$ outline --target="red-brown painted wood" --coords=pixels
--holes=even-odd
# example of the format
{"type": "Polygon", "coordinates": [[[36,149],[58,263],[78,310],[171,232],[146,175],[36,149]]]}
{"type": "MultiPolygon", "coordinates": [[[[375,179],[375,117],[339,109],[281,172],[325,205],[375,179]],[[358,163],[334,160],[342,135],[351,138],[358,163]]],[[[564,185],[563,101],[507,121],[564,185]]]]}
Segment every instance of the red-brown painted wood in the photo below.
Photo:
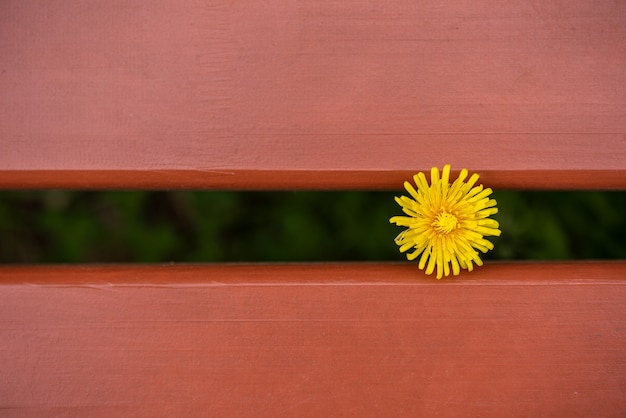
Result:
{"type": "Polygon", "coordinates": [[[626,188],[626,2],[577,0],[518,2],[445,0],[436,2],[351,0],[303,2],[293,0],[243,1],[64,1],[4,0],[0,7],[0,188],[45,187],[216,188],[398,188],[409,174],[447,163],[483,173],[486,182],[498,188],[626,188]]]}
{"type": "MultiPolygon", "coordinates": [[[[414,171],[392,170],[380,171],[372,170],[350,171],[296,170],[279,170],[269,168],[265,170],[202,171],[186,170],[161,170],[145,171],[141,169],[133,170],[42,170],[28,171],[10,170],[0,171],[0,189],[34,189],[57,188],[93,189],[200,189],[204,188],[238,190],[349,189],[377,190],[400,189],[403,183],[413,177],[414,171]]],[[[626,174],[621,170],[557,170],[504,170],[480,171],[482,183],[489,187],[509,189],[557,190],[578,189],[600,189],[609,190],[626,188],[626,174]]],[[[453,170],[452,176],[457,176],[459,170],[453,170]]]]}
{"type": "MultiPolygon", "coordinates": [[[[459,1],[417,2],[268,0],[263,2],[141,1],[45,2],[8,0],[0,4],[0,188],[398,188],[411,173],[447,163],[480,172],[486,185],[503,188],[626,188],[626,2],[581,0],[538,2],[459,1]]],[[[437,281],[404,264],[0,267],[0,416],[444,416],[622,416],[626,406],[626,262],[587,263],[489,264],[472,273],[437,281]]]]}
{"type": "Polygon", "coordinates": [[[148,416],[442,416],[516,416],[619,417],[626,408],[626,263],[489,263],[472,273],[438,281],[426,277],[412,264],[208,265],[200,266],[0,267],[0,415],[12,417],[49,416],[148,416]]]}

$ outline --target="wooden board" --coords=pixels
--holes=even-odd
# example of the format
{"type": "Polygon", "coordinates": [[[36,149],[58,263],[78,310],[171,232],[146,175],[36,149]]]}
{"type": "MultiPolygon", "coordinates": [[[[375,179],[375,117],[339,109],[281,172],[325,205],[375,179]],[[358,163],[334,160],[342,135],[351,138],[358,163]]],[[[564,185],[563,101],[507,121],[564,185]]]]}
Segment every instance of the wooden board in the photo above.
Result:
{"type": "Polygon", "coordinates": [[[360,0],[324,1],[273,0],[252,2],[173,0],[141,1],[64,1],[4,0],[0,6],[0,188],[45,187],[102,188],[398,188],[411,173],[448,163],[482,173],[487,185],[503,188],[626,188],[626,1],[573,0],[516,2],[447,0],[434,2],[360,0]]]}
{"type": "Polygon", "coordinates": [[[626,263],[490,263],[470,274],[440,281],[424,277],[413,264],[355,264],[56,267],[0,267],[0,413],[3,417],[48,416],[124,416],[143,417],[172,416],[442,416],[516,416],[619,417],[626,411],[626,263]]]}

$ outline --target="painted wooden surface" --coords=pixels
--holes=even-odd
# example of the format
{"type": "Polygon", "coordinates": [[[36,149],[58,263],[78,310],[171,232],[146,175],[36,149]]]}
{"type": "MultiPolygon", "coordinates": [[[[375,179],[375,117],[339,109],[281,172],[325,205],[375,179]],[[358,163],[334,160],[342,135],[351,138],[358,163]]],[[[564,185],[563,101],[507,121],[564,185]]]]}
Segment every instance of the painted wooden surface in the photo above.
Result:
{"type": "Polygon", "coordinates": [[[349,0],[304,2],[295,0],[241,1],[68,1],[3,0],[0,5],[0,187],[155,188],[399,188],[408,174],[446,163],[480,172],[488,185],[503,188],[625,188],[626,181],[626,2],[577,0],[507,2],[450,0],[433,2],[349,0]]]}
{"type": "Polygon", "coordinates": [[[299,416],[430,416],[619,417],[626,411],[626,262],[582,263],[492,263],[457,279],[429,280],[411,264],[339,264],[198,266],[0,267],[0,415],[9,417],[40,416],[146,416],[299,416]]]}
{"type": "MultiPolygon", "coordinates": [[[[352,188],[375,189],[398,188],[411,173],[447,163],[480,172],[486,185],[501,188],[626,188],[626,2],[577,0],[511,2],[450,0],[435,2],[350,0],[305,2],[294,0],[242,1],[61,1],[7,0],[0,2],[0,188],[352,188]]],[[[626,401],[626,262],[492,263],[470,274],[437,282],[407,264],[0,267],[0,417],[49,416],[443,416],[624,416],[626,401]]]]}

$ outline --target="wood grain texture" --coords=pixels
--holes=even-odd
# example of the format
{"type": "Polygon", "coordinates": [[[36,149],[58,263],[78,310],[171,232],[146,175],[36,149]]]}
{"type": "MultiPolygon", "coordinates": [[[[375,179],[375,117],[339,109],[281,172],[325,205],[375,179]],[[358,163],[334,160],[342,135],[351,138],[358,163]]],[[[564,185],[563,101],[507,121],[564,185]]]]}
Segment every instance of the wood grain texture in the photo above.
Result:
{"type": "Polygon", "coordinates": [[[440,2],[335,0],[309,2],[278,0],[247,2],[210,1],[66,1],[4,0],[0,6],[0,188],[42,187],[109,188],[399,188],[408,174],[448,163],[482,173],[489,186],[508,188],[626,188],[626,2],[579,0],[510,2],[445,0],[440,2]]]}
{"type": "Polygon", "coordinates": [[[619,417],[626,408],[626,262],[580,263],[490,263],[472,273],[440,281],[424,277],[412,264],[344,264],[264,265],[0,267],[0,415],[11,417],[38,416],[146,416],[312,416],[518,416],[619,417]]]}

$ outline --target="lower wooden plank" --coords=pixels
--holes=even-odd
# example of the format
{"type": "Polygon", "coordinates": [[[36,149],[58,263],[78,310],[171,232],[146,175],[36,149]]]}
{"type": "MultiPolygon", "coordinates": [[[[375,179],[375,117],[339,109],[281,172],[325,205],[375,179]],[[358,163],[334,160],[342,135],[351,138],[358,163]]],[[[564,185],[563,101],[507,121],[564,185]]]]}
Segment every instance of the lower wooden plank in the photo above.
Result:
{"type": "Polygon", "coordinates": [[[521,264],[517,263],[489,264],[471,274],[440,281],[425,277],[411,264],[382,264],[12,267],[0,267],[0,417],[59,416],[105,417],[208,416],[440,416],[444,417],[467,416],[623,416],[626,406],[626,262],[521,264]]]}

